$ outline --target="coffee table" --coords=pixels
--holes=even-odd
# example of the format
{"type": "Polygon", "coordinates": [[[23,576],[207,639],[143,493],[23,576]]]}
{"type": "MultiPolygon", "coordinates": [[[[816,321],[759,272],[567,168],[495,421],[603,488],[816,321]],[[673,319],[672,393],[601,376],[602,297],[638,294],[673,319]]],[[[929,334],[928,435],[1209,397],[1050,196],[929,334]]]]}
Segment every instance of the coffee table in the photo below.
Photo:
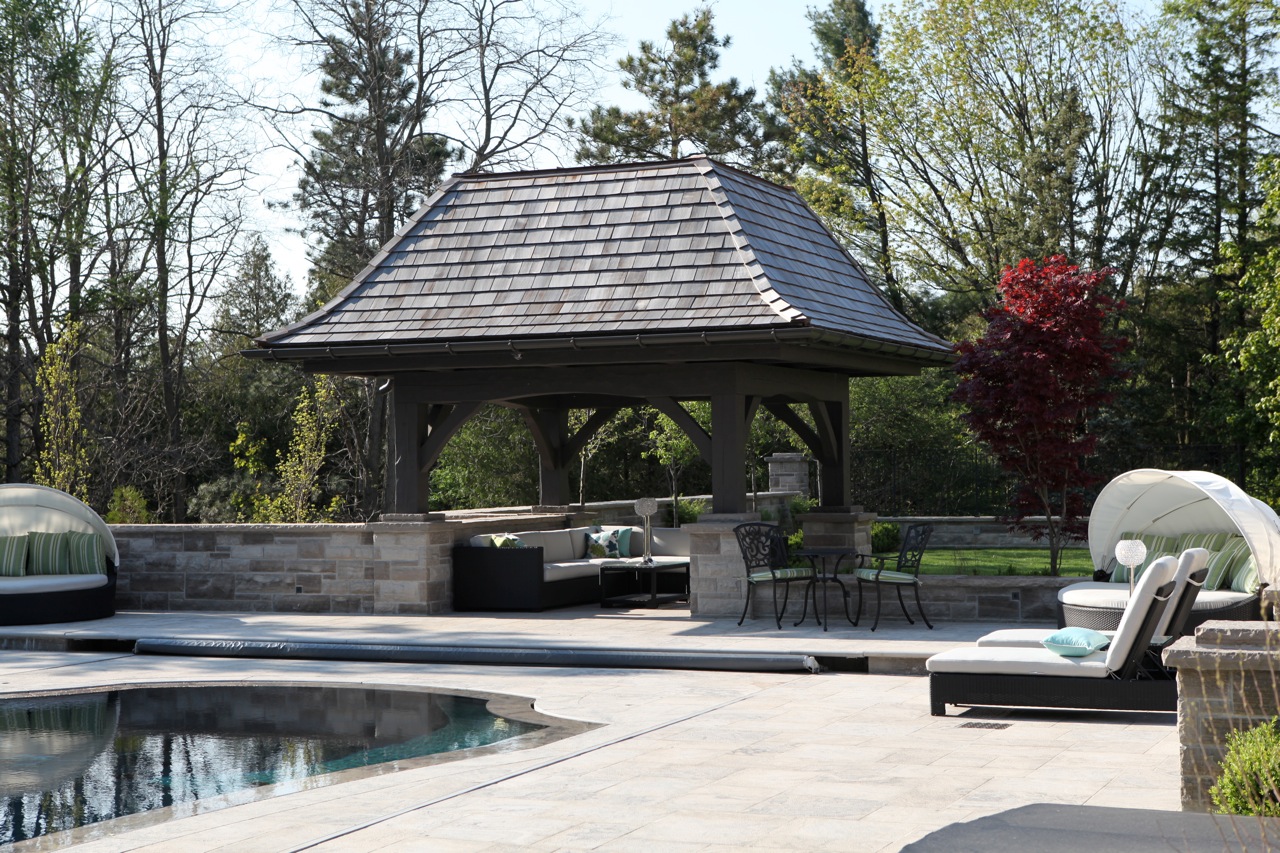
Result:
{"type": "Polygon", "coordinates": [[[649,591],[645,592],[611,596],[602,595],[601,607],[657,607],[665,603],[687,599],[689,583],[689,559],[676,557],[654,557],[651,565],[645,565],[642,558],[607,560],[600,564],[601,585],[602,591],[606,588],[605,577],[611,574],[635,574],[642,582],[646,575],[649,581],[649,591]],[[658,593],[658,576],[663,573],[683,568],[684,591],[677,593],[658,593]]]}

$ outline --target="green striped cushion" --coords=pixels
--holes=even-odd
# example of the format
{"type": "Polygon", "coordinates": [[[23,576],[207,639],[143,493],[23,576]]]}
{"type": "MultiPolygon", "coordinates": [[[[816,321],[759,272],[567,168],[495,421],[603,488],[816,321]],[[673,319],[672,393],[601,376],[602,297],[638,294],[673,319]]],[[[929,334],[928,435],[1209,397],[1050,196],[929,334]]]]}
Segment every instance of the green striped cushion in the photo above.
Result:
{"type": "Polygon", "coordinates": [[[1208,573],[1204,586],[1205,590],[1216,590],[1228,588],[1234,575],[1251,556],[1251,552],[1243,537],[1231,537],[1221,550],[1211,555],[1207,563],[1208,573]]]}
{"type": "Polygon", "coordinates": [[[873,569],[858,569],[855,574],[858,579],[866,581],[877,581],[888,583],[918,583],[918,578],[910,573],[888,570],[878,572],[873,569]]]}
{"type": "Polygon", "coordinates": [[[28,575],[47,575],[66,574],[68,570],[69,553],[66,533],[33,532],[28,534],[28,550],[29,554],[28,575]]]}
{"type": "Polygon", "coordinates": [[[1180,553],[1191,548],[1202,548],[1212,552],[1221,550],[1228,540],[1233,534],[1225,532],[1199,533],[1187,534],[1180,537],[1176,550],[1180,553]]]}
{"type": "MultiPolygon", "coordinates": [[[[1157,551],[1149,550],[1142,563],[1136,566],[1135,579],[1140,578],[1142,574],[1149,565],[1157,559],[1166,556],[1171,556],[1178,557],[1180,554],[1172,551],[1157,551]]],[[[1114,582],[1128,582],[1128,568],[1118,563],[1111,579],[1114,582]]]]}
{"type": "Polygon", "coordinates": [[[27,548],[28,540],[26,535],[20,536],[8,536],[0,537],[0,576],[15,577],[24,575],[26,567],[27,548]]]}
{"type": "Polygon", "coordinates": [[[771,572],[767,570],[750,573],[748,579],[750,583],[768,582],[774,580],[791,580],[811,577],[813,573],[812,569],[801,567],[780,568],[771,572]]]}
{"type": "Polygon", "coordinates": [[[105,559],[102,552],[101,544],[98,534],[87,532],[68,532],[66,536],[69,555],[69,574],[105,574],[105,559]]]}
{"type": "Polygon", "coordinates": [[[1258,591],[1260,580],[1255,558],[1250,554],[1249,558],[1242,563],[1232,575],[1230,579],[1230,589],[1234,591],[1253,594],[1258,591]]]}

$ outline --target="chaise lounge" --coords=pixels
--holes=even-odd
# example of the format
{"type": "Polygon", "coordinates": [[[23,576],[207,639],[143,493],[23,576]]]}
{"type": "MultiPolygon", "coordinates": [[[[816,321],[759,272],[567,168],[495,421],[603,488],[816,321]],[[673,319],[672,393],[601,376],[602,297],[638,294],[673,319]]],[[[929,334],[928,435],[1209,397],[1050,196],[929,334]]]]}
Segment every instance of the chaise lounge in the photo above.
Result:
{"type": "Polygon", "coordinates": [[[1145,570],[1108,646],[1079,656],[1066,656],[1045,648],[1013,647],[953,649],[930,657],[925,663],[930,676],[931,714],[945,717],[947,704],[960,705],[1166,711],[1177,710],[1176,682],[1166,673],[1151,674],[1141,665],[1173,590],[1178,563],[1173,557],[1161,557],[1145,570]]]}

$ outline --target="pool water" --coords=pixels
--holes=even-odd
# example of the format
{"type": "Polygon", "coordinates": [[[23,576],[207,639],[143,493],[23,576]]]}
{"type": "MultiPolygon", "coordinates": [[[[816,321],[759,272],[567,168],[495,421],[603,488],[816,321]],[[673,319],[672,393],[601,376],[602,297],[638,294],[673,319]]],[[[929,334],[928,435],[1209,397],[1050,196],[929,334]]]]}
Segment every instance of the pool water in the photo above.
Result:
{"type": "Polygon", "coordinates": [[[140,688],[88,694],[0,701],[0,845],[154,809],[189,805],[182,813],[192,813],[196,801],[276,784],[273,793],[284,793],[323,783],[317,777],[339,771],[503,743],[544,727],[491,714],[484,699],[431,692],[322,686],[202,686],[140,688]]]}

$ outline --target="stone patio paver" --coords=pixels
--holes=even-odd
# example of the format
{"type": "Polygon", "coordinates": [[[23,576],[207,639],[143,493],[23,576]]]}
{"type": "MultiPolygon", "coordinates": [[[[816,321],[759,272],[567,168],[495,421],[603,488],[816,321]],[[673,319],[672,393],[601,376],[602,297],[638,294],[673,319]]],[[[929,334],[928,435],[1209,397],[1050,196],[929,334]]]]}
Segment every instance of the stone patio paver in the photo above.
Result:
{"type": "MultiPolygon", "coordinates": [[[[0,692],[176,681],[288,681],[426,686],[528,696],[540,712],[603,724],[578,735],[528,749],[385,773],[153,824],[155,813],[17,845],[14,852],[73,848],[87,853],[252,851],[567,850],[805,850],[892,851],[942,826],[1035,802],[1088,803],[1176,810],[1179,804],[1177,739],[1173,715],[970,711],[938,719],[929,715],[927,679],[904,675],[694,672],[160,657],[0,650],[0,692]],[[965,722],[1008,723],[1005,729],[963,728],[965,722]]],[[[357,617],[258,618],[244,615],[142,614],[113,629],[126,636],[143,619],[151,637],[161,627],[177,636],[184,621],[197,637],[217,627],[228,637],[277,639],[300,635],[375,641],[363,629],[404,640],[473,642],[481,635],[510,642],[625,643],[638,648],[676,641],[712,648],[861,647],[889,654],[964,642],[993,626],[952,626],[947,633],[834,630],[826,637],[789,630],[738,634],[661,617],[597,621],[584,614],[573,632],[547,619],[490,620],[430,618],[383,625],[357,617]]]]}

